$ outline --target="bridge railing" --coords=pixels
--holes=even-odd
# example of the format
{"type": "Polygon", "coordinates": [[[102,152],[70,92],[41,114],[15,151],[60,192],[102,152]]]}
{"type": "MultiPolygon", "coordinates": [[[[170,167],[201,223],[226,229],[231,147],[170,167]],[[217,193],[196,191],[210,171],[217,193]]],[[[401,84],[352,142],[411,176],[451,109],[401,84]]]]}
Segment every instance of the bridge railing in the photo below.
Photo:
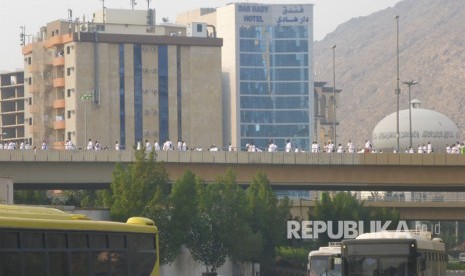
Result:
{"type": "MultiPolygon", "coordinates": [[[[391,165],[458,166],[465,166],[465,155],[457,154],[406,154],[384,153],[379,154],[367,153],[358,153],[354,154],[348,153],[295,153],[277,152],[273,153],[265,152],[233,152],[221,151],[217,152],[203,151],[158,151],[156,157],[157,161],[180,163],[208,163],[231,164],[272,164],[295,165],[391,165]]],[[[109,150],[97,151],[77,150],[73,151],[69,150],[0,150],[0,162],[112,162],[121,162],[126,163],[135,161],[134,150],[125,150],[119,151],[109,150]]]]}

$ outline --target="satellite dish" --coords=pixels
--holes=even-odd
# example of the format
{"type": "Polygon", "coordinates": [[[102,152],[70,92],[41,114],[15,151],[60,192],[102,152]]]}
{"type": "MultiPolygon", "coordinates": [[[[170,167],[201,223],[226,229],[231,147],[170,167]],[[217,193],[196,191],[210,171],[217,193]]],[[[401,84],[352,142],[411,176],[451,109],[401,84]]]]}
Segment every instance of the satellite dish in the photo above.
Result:
{"type": "Polygon", "coordinates": [[[166,23],[169,21],[168,17],[163,17],[162,20],[165,24],[166,23]]]}

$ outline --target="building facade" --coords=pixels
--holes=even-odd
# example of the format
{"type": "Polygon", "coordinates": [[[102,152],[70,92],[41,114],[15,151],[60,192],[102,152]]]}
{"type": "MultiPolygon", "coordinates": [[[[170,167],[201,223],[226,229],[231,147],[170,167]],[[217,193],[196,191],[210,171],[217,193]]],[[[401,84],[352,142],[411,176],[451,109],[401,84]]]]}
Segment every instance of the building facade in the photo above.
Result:
{"type": "Polygon", "coordinates": [[[15,71],[11,72],[0,73],[0,141],[9,141],[17,142],[25,140],[24,122],[25,122],[24,118],[25,106],[28,100],[25,96],[24,85],[24,71],[15,71]]]}
{"type": "Polygon", "coordinates": [[[315,135],[313,63],[313,4],[291,5],[244,3],[234,3],[215,9],[202,9],[181,14],[177,18],[177,23],[204,22],[213,26],[217,36],[222,38],[224,42],[222,53],[222,67],[223,77],[225,142],[230,141],[234,146],[244,149],[246,144],[253,143],[259,148],[266,149],[271,139],[282,151],[288,138],[294,146],[305,149],[309,148],[315,135]]]}
{"type": "Polygon", "coordinates": [[[184,141],[190,146],[206,147],[212,144],[223,144],[222,130],[221,89],[221,52],[222,40],[208,37],[185,37],[185,28],[170,27],[170,35],[164,35],[163,27],[154,26],[154,10],[142,11],[105,9],[94,14],[92,22],[83,22],[59,20],[48,23],[30,43],[24,46],[26,93],[29,105],[25,112],[26,122],[26,137],[34,146],[46,142],[50,148],[63,149],[65,141],[69,140],[79,148],[85,148],[89,139],[111,149],[117,141],[122,148],[131,148],[139,142],[165,142],[168,138],[174,143],[178,140],[184,141]]]}

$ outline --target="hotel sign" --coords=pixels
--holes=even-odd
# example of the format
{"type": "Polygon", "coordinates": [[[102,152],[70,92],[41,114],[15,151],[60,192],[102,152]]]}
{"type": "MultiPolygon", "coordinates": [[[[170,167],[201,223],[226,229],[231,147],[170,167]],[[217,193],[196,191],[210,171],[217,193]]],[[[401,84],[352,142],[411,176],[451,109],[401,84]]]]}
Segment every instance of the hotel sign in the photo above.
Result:
{"type": "Polygon", "coordinates": [[[266,25],[270,26],[277,25],[306,25],[312,23],[313,5],[275,5],[245,4],[239,4],[235,7],[237,8],[238,20],[240,23],[252,25],[266,25]]]}

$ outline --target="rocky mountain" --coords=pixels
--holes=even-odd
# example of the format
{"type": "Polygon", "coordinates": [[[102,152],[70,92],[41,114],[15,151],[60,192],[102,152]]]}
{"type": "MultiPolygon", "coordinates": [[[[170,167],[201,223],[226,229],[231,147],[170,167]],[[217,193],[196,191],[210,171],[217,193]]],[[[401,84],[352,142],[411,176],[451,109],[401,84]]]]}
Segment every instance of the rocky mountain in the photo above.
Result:
{"type": "MultiPolygon", "coordinates": [[[[397,62],[397,22],[394,16],[399,15],[399,63],[400,81],[415,80],[419,83],[411,87],[412,99],[420,99],[422,107],[443,113],[456,123],[465,140],[465,0],[404,0],[392,7],[364,17],[354,18],[341,25],[333,32],[327,35],[323,40],[314,42],[314,51],[315,81],[326,81],[330,87],[333,83],[333,54],[331,46],[336,44],[335,54],[336,58],[336,87],[342,90],[338,104],[337,118],[340,122],[337,132],[341,144],[352,138],[359,146],[367,139],[371,139],[371,134],[377,123],[390,113],[396,112],[397,62]]],[[[401,83],[400,110],[408,108],[408,87],[401,83]]]]}

